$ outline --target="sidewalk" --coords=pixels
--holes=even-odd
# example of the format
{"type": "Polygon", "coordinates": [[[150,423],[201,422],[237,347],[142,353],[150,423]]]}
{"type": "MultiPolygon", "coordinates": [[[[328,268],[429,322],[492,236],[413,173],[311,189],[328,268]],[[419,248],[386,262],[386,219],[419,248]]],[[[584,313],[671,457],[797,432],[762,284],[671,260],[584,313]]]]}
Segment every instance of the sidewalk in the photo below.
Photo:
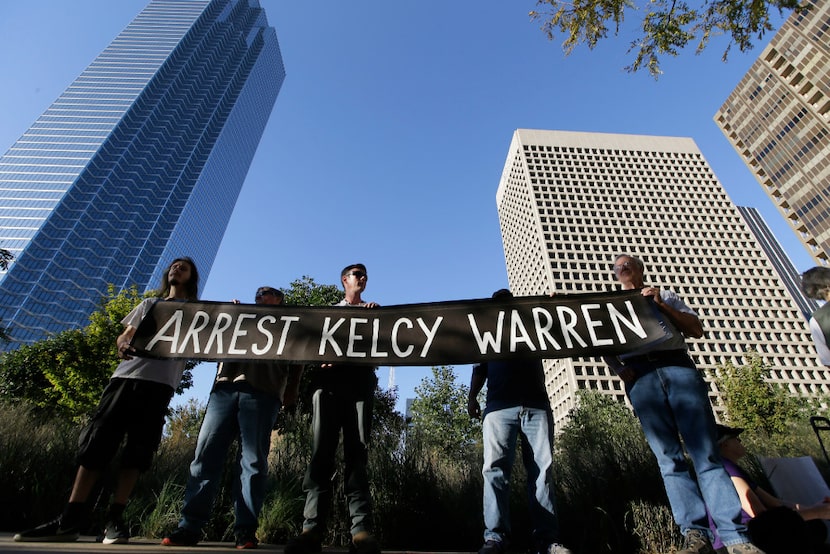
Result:
{"type": "MultiPolygon", "coordinates": [[[[78,553],[107,554],[111,553],[126,554],[152,554],[200,553],[221,554],[241,551],[235,549],[234,544],[230,542],[213,542],[207,541],[193,547],[166,547],[161,545],[158,539],[131,538],[129,544],[119,545],[106,545],[94,542],[94,536],[83,536],[76,542],[59,543],[13,542],[13,533],[0,533],[0,554],[78,553]]],[[[282,553],[285,545],[260,544],[256,552],[273,553],[282,553]]],[[[343,554],[349,551],[345,548],[323,548],[323,554],[343,554]]],[[[384,551],[384,554],[433,554],[425,552],[395,551],[384,551]]],[[[465,553],[443,552],[440,554],[475,554],[465,553]]]]}

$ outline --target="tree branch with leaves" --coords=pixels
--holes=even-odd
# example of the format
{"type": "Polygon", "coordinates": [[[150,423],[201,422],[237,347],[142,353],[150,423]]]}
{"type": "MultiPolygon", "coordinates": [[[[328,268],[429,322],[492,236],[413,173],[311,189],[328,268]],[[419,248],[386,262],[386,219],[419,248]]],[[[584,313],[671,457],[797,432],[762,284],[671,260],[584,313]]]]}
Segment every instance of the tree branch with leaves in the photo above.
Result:
{"type": "Polygon", "coordinates": [[[809,9],[809,3],[802,6],[798,0],[705,0],[697,2],[687,2],[680,0],[655,0],[638,2],[634,0],[537,0],[538,10],[530,11],[531,20],[541,22],[541,29],[550,40],[564,35],[563,48],[567,56],[577,47],[584,44],[592,50],[611,34],[618,36],[626,19],[640,18],[640,33],[630,44],[627,53],[634,53],[634,61],[624,69],[630,73],[645,68],[656,78],[661,74],[660,59],[668,55],[674,57],[691,44],[695,44],[695,53],[700,54],[715,36],[726,35],[729,40],[722,57],[725,62],[732,46],[736,45],[742,53],[753,48],[755,42],[774,29],[771,19],[774,10],[781,14],[791,10],[798,12],[809,9]]]}

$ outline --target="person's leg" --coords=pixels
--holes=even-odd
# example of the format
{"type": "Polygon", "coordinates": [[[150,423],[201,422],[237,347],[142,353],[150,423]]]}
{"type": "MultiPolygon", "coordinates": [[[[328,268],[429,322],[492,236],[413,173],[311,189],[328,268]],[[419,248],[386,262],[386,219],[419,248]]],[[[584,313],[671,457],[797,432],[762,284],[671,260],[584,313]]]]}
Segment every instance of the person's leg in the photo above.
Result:
{"type": "Polygon", "coordinates": [[[336,450],[339,440],[340,428],[338,402],[334,392],[319,388],[312,394],[312,447],[311,456],[303,483],[303,488],[307,495],[304,510],[303,533],[315,533],[320,539],[325,532],[332,496],[332,483],[336,450]]]}
{"type": "Polygon", "coordinates": [[[268,462],[273,426],[280,408],[280,401],[277,396],[257,391],[248,387],[246,391],[239,392],[239,409],[238,416],[240,439],[238,480],[234,490],[235,510],[235,531],[237,535],[247,533],[253,535],[258,527],[258,517],[264,501],[267,483],[268,462]]]}
{"type": "Polygon", "coordinates": [[[664,380],[660,370],[655,370],[640,377],[629,389],[629,398],[641,425],[649,445],[657,460],[675,521],[684,536],[692,529],[696,529],[712,540],[704,503],[699,489],[691,474],[683,450],[673,412],[669,402],[664,380]]]}
{"type": "Polygon", "coordinates": [[[344,400],[342,413],[344,457],[344,491],[347,499],[351,521],[350,531],[353,537],[359,533],[373,533],[372,508],[368,470],[368,450],[370,437],[375,385],[376,381],[373,373],[370,380],[367,376],[364,382],[358,382],[354,390],[348,391],[348,401],[344,400]]]}
{"type": "MultiPolygon", "coordinates": [[[[687,453],[693,464],[700,493],[711,515],[723,544],[727,546],[749,542],[748,529],[741,522],[741,504],[731,479],[722,466],[716,442],[715,420],[707,394],[707,386],[698,370],[684,367],[666,367],[659,370],[664,379],[668,399],[687,453]]],[[[707,514],[690,515],[695,526],[699,523],[709,530],[707,514]]]]}
{"type": "Polygon", "coordinates": [[[238,393],[229,386],[217,386],[210,394],[205,415],[198,437],[193,461],[190,465],[190,474],[187,482],[179,527],[195,532],[200,532],[209,521],[214,501],[218,491],[229,447],[238,432],[237,418],[238,402],[238,393]]]}
{"type": "Polygon", "coordinates": [[[510,529],[509,490],[510,478],[515,457],[517,440],[520,426],[519,415],[521,408],[515,407],[490,412],[485,416],[482,424],[484,461],[482,470],[483,480],[483,511],[485,527],[484,541],[497,541],[505,545],[509,542],[510,529]]]}
{"type": "Polygon", "coordinates": [[[533,530],[533,541],[540,551],[548,545],[559,541],[559,526],[556,511],[556,504],[553,477],[553,423],[552,414],[547,410],[527,408],[520,413],[523,463],[527,474],[527,493],[533,530]]]}

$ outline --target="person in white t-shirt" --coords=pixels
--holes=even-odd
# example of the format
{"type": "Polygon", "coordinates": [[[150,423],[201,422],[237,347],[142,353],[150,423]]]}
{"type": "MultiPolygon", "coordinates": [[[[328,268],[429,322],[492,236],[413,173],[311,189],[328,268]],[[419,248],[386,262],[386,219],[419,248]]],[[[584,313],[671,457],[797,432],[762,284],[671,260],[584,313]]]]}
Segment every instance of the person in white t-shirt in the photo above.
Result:
{"type": "Polygon", "coordinates": [[[108,513],[106,529],[100,538],[105,544],[126,543],[129,539],[129,529],[123,518],[124,509],[140,474],[149,468],[160,441],[169,403],[182,378],[186,362],[182,359],[158,359],[135,357],[130,343],[142,320],[157,301],[192,301],[198,299],[198,271],[192,259],[184,257],[171,262],[164,274],[158,296],[145,299],[121,321],[126,327],[116,340],[118,355],[122,360],[104,391],[92,419],[79,438],[78,467],[69,500],[62,514],[51,521],[15,535],[14,540],[20,542],[69,542],[77,540],[89,514],[88,500],[103,470],[112,461],[125,437],[126,441],[122,452],[116,486],[108,513]]]}

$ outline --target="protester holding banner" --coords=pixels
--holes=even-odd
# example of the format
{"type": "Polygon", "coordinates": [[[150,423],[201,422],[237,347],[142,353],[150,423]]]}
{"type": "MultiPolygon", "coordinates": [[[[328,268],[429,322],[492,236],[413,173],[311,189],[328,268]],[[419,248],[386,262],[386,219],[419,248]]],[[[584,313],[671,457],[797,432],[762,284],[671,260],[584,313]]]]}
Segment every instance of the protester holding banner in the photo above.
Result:
{"type": "MultiPolygon", "coordinates": [[[[555,507],[552,460],[554,424],[544,380],[544,373],[541,360],[537,358],[504,361],[485,362],[474,366],[468,400],[468,412],[471,418],[482,418],[484,466],[483,512],[485,525],[484,544],[478,554],[502,554],[507,552],[511,529],[510,512],[510,480],[519,437],[522,441],[522,457],[528,481],[527,491],[532,525],[532,554],[571,554],[570,550],[559,543],[559,525],[555,507]],[[487,396],[483,416],[477,396],[487,382],[487,396]]],[[[501,288],[492,295],[493,299],[513,298],[512,292],[501,288]]]]}
{"type": "MultiPolygon", "coordinates": [[[[368,448],[374,396],[377,380],[374,366],[341,363],[323,365],[313,371],[311,382],[312,398],[312,449],[311,458],[303,483],[306,498],[302,533],[288,542],[284,554],[307,554],[321,551],[332,500],[332,477],[335,472],[335,458],[341,430],[343,435],[344,468],[343,477],[351,521],[352,541],[349,552],[361,554],[379,554],[381,548],[372,534],[372,510],[367,467],[368,463],[368,448]]],[[[368,277],[364,264],[353,264],[344,268],[340,274],[346,297],[338,305],[349,309],[376,308],[379,304],[364,301],[361,296],[365,289],[368,277]]]]}
{"type": "Polygon", "coordinates": [[[810,329],[821,363],[826,366],[830,366],[830,319],[830,272],[830,268],[820,267],[815,267],[803,273],[801,285],[802,290],[808,298],[824,301],[824,305],[814,312],[809,322],[810,329]]]}
{"type": "Polygon", "coordinates": [[[13,540],[24,542],[69,542],[77,540],[82,529],[88,524],[89,508],[87,501],[103,470],[114,457],[125,435],[126,441],[121,457],[120,468],[105,531],[101,539],[105,544],[126,543],[130,537],[128,525],[123,521],[123,511],[140,473],[149,469],[154,454],[160,442],[168,406],[175,390],[180,383],[186,362],[182,359],[158,359],[134,357],[131,340],[138,326],[153,305],[161,299],[172,301],[197,300],[199,276],[195,263],[189,258],[176,258],[164,272],[158,297],[145,299],[122,320],[126,328],[116,340],[118,354],[123,360],[118,366],[104,391],[96,412],[79,439],[78,468],[68,503],[61,515],[52,521],[15,535],[13,540]]]}
{"type": "Polygon", "coordinates": [[[720,460],[716,444],[716,425],[707,392],[707,385],[688,354],[684,336],[699,337],[704,333],[698,315],[672,291],[644,285],[644,263],[638,258],[627,255],[616,256],[613,268],[616,278],[626,290],[639,289],[644,297],[651,298],[659,311],[671,336],[657,345],[628,354],[603,358],[625,382],[627,394],[658,463],[675,520],[684,536],[684,546],[677,554],[713,553],[712,544],[713,536],[708,524],[707,506],[729,554],[763,554],[761,550],[750,543],[746,526],[741,523],[741,504],[734,487],[720,460]],[[697,480],[692,476],[683,447],[693,463],[697,480]]]}
{"type": "MultiPolygon", "coordinates": [[[[213,505],[218,492],[227,455],[232,442],[238,437],[239,441],[238,472],[236,485],[233,490],[235,510],[234,532],[237,549],[257,548],[256,529],[266,490],[268,463],[272,430],[283,401],[287,406],[296,403],[302,366],[291,366],[275,361],[219,362],[215,383],[209,397],[206,412],[199,434],[194,459],[190,466],[190,474],[185,491],[181,519],[176,530],[162,540],[164,546],[193,546],[201,540],[203,528],[209,521],[213,505]]],[[[280,305],[284,297],[282,292],[272,287],[264,286],[256,290],[255,303],[262,305],[280,305]]]]}

